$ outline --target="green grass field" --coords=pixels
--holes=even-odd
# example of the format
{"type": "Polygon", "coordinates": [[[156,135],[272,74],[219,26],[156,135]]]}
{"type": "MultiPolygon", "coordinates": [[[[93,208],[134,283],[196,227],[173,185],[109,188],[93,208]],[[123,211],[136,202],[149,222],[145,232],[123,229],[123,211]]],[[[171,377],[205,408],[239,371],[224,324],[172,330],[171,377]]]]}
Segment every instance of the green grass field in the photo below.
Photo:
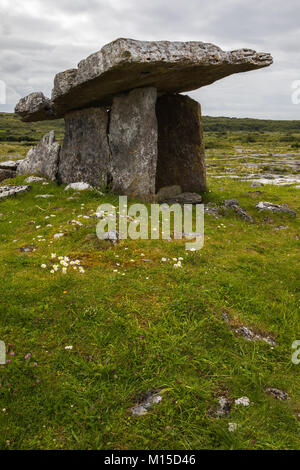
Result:
{"type": "MultiPolygon", "coordinates": [[[[221,206],[226,199],[236,198],[256,223],[248,224],[229,210],[217,219],[211,214],[205,214],[205,243],[203,249],[195,253],[185,251],[184,241],[125,240],[114,246],[97,238],[95,230],[97,222],[93,215],[99,205],[106,201],[118,205],[118,198],[111,194],[101,195],[95,190],[74,195],[55,184],[34,183],[30,192],[0,202],[0,339],[6,342],[8,363],[0,368],[0,449],[300,449],[300,366],[292,363],[292,342],[300,339],[299,299],[299,217],[258,211],[255,206],[260,201],[284,203],[300,214],[299,191],[293,186],[266,185],[260,188],[250,188],[250,182],[223,176],[226,159],[239,153],[237,147],[267,154],[273,162],[275,153],[294,151],[299,132],[292,130],[292,141],[283,140],[287,130],[258,134],[251,143],[247,131],[206,132],[209,192],[205,196],[205,202],[221,206]],[[159,391],[163,399],[144,416],[132,416],[131,409],[148,391],[159,391]],[[255,332],[275,339],[275,347],[263,341],[248,341],[234,331],[241,326],[248,326],[255,332]],[[66,274],[51,271],[59,256],[67,256],[71,260],[79,260],[84,272],[68,267],[66,274]],[[232,403],[229,415],[216,417],[219,396],[227,397],[232,403]],[[276,387],[288,393],[291,400],[279,401],[263,392],[268,387],[276,387]],[[234,405],[234,399],[249,397],[251,406],[234,405]],[[175,269],[173,258],[183,258],[181,269],[175,269]],[[32,244],[36,251],[25,253],[19,249],[32,244]],[[229,432],[229,423],[238,424],[235,432],[229,432]],[[34,198],[41,194],[53,194],[49,199],[34,198]],[[59,232],[65,233],[58,241],[52,237],[59,232]]],[[[28,153],[28,144],[3,141],[0,145],[0,160],[6,160],[28,153]]],[[[248,170],[233,159],[232,169],[245,177],[248,170]]],[[[8,183],[21,184],[25,178],[19,177],[8,183]]]]}

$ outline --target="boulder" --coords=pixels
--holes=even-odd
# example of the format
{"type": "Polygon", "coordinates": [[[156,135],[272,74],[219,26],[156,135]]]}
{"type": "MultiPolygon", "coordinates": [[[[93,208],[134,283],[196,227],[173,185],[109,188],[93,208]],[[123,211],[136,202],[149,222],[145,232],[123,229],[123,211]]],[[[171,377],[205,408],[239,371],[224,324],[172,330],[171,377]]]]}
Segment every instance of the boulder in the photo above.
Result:
{"type": "Polygon", "coordinates": [[[106,186],[108,177],[108,168],[110,151],[109,148],[107,131],[108,127],[108,113],[106,108],[100,107],[94,107],[68,113],[65,117],[65,138],[61,149],[58,173],[58,181],[61,183],[74,183],[82,181],[96,187],[106,186]]]}
{"type": "Polygon", "coordinates": [[[53,109],[52,104],[50,99],[45,97],[43,93],[39,92],[34,92],[23,98],[19,101],[15,108],[15,113],[19,115],[25,122],[45,120],[58,119],[53,109]]]}
{"type": "Polygon", "coordinates": [[[54,131],[52,131],[45,135],[37,145],[35,148],[31,148],[26,157],[19,165],[17,171],[17,175],[34,174],[39,174],[48,178],[51,180],[55,181],[57,176],[59,157],[60,151],[60,147],[59,143],[55,141],[55,135],[54,131]]]}
{"type": "Polygon", "coordinates": [[[187,96],[179,95],[166,95],[158,98],[156,108],[156,112],[158,124],[158,156],[156,178],[156,191],[162,187],[175,184],[180,186],[184,192],[206,192],[206,181],[205,154],[202,125],[201,110],[200,104],[187,96]]]}
{"type": "Polygon", "coordinates": [[[114,98],[110,116],[109,139],[111,155],[110,166],[110,172],[112,180],[112,190],[117,193],[132,196],[139,196],[143,197],[154,196],[155,192],[155,184],[157,160],[157,147],[158,135],[157,128],[156,107],[157,93],[155,88],[140,88],[114,98]]]}
{"type": "Polygon", "coordinates": [[[159,93],[178,93],[194,90],[236,73],[254,70],[271,65],[273,61],[271,55],[267,53],[261,53],[248,49],[242,49],[231,51],[224,51],[215,45],[209,43],[199,42],[142,41],[121,38],[106,45],[100,50],[79,63],[77,69],[71,69],[57,74],[54,80],[54,86],[50,100],[41,93],[34,93],[24,98],[17,104],[16,111],[23,120],[30,121],[53,119],[64,116],[69,111],[99,104],[111,104],[115,95],[135,88],[148,87],[155,87],[159,93]]]}

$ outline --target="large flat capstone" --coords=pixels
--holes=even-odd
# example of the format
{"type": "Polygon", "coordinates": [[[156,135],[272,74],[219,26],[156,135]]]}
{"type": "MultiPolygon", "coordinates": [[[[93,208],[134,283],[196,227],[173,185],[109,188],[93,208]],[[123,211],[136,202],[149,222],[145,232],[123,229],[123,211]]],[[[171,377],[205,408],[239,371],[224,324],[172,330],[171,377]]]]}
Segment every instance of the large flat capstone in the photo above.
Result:
{"type": "Polygon", "coordinates": [[[35,121],[59,118],[71,110],[94,106],[95,104],[110,105],[115,95],[123,92],[142,87],[155,87],[159,94],[187,92],[210,84],[232,74],[254,70],[271,65],[273,61],[270,54],[257,52],[249,49],[242,49],[231,51],[224,51],[211,43],[196,42],[142,41],[121,38],[109,43],[100,50],[79,63],[77,68],[58,73],[55,78],[51,99],[47,98],[41,93],[35,93],[21,99],[16,108],[16,112],[25,121],[35,121]]]}

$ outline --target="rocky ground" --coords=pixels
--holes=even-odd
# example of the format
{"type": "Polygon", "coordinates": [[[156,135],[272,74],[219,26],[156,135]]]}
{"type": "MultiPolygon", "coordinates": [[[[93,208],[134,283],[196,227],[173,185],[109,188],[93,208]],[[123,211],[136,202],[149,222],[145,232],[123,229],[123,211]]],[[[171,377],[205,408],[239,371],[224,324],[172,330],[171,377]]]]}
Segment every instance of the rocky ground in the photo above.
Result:
{"type": "MultiPolygon", "coordinates": [[[[205,245],[199,252],[186,252],[183,240],[158,241],[100,240],[96,237],[97,208],[102,202],[119,203],[115,196],[91,190],[65,189],[48,180],[24,176],[1,181],[0,197],[0,337],[7,345],[7,364],[1,368],[0,385],[0,448],[5,449],[258,449],[299,449],[300,407],[299,381],[300,366],[292,363],[293,342],[300,339],[299,304],[299,180],[298,169],[299,153],[274,136],[269,142],[244,143],[242,136],[231,135],[218,140],[218,148],[208,148],[207,155],[209,192],[205,196],[205,245]],[[12,189],[6,186],[22,186],[24,190],[14,197],[2,194],[12,189]],[[296,179],[284,182],[281,177],[296,179]]],[[[18,161],[29,149],[21,144],[5,143],[0,146],[0,161],[18,161]]],[[[12,163],[6,171],[14,171],[12,163]]],[[[217,137],[208,135],[208,142],[217,137]]]]}

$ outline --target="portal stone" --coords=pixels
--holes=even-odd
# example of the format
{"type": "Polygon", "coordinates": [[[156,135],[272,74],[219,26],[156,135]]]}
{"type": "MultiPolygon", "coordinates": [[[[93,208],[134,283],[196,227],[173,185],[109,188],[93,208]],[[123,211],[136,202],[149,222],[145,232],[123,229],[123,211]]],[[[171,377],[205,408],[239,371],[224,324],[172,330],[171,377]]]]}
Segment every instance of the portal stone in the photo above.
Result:
{"type": "Polygon", "coordinates": [[[55,134],[53,130],[51,132],[45,135],[37,145],[36,147],[31,149],[28,153],[26,158],[18,165],[17,173],[18,175],[33,174],[38,174],[46,177],[54,181],[56,180],[60,149],[60,145],[55,139],[55,134]]]}
{"type": "Polygon", "coordinates": [[[155,194],[155,183],[157,159],[157,145],[158,137],[156,111],[157,92],[155,88],[140,88],[114,98],[111,112],[109,132],[109,138],[111,154],[111,162],[110,169],[112,180],[112,188],[113,192],[130,196],[139,196],[146,199],[155,194]]]}
{"type": "Polygon", "coordinates": [[[60,155],[60,159],[58,173],[58,181],[61,183],[73,183],[83,181],[93,186],[98,187],[107,184],[109,157],[109,149],[107,132],[108,124],[108,113],[106,108],[100,107],[93,107],[85,109],[71,112],[65,115],[65,136],[60,155]]]}
{"type": "Polygon", "coordinates": [[[165,95],[157,99],[156,111],[158,123],[158,157],[156,177],[156,191],[165,186],[178,185],[181,187],[183,192],[202,192],[206,191],[205,151],[204,147],[201,112],[201,108],[199,103],[186,96],[180,95],[165,95]]]}

